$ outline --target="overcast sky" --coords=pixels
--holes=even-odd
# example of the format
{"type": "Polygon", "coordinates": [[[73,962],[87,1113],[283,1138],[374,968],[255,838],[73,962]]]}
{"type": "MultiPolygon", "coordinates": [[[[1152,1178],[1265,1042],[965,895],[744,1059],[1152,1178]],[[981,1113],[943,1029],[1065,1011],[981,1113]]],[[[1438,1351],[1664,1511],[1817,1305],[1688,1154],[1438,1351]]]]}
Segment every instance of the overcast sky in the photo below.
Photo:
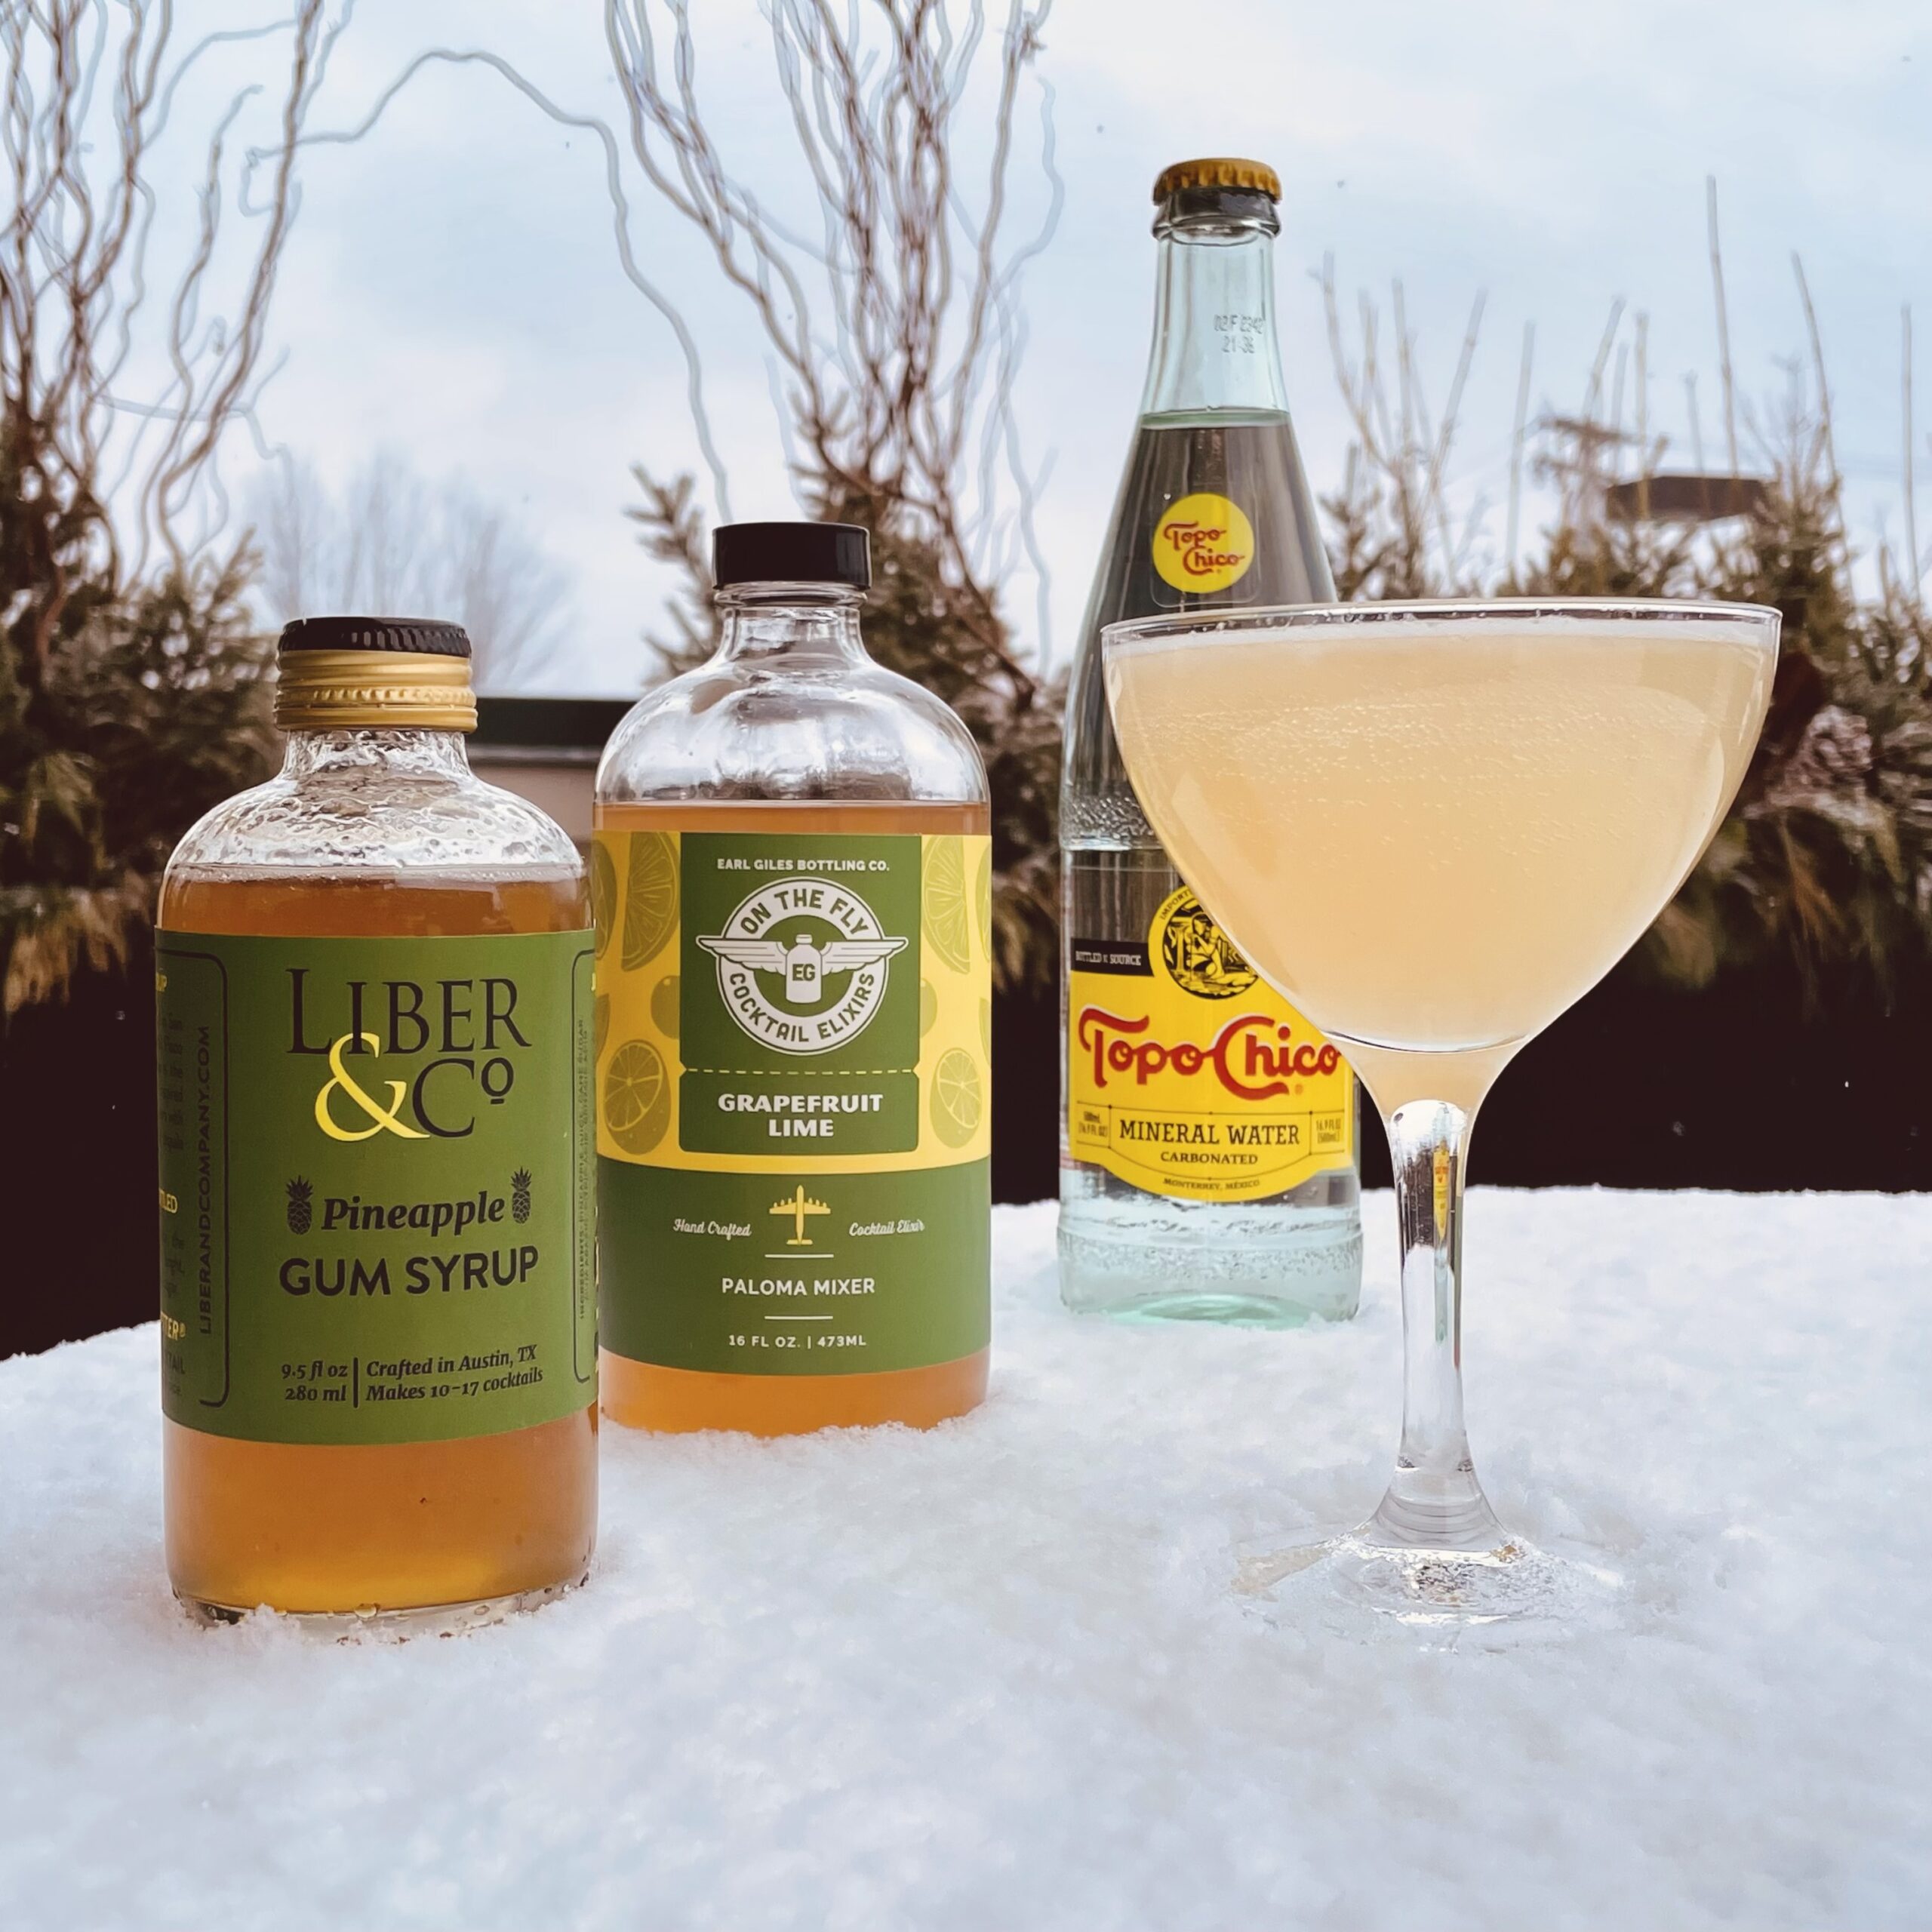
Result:
{"type": "MultiPolygon", "coordinates": [[[[1734,358],[1745,390],[1769,394],[1805,340],[1790,258],[1801,254],[1817,301],[1860,538],[1901,528],[1900,306],[1918,313],[1920,476],[1932,478],[1932,5],[1924,0],[1473,1],[1469,5],[1241,0],[1183,9],[1166,0],[1057,0],[1037,74],[1051,85],[1065,203],[1055,240],[1023,283],[1031,341],[1017,407],[1029,463],[1054,464],[1038,515],[1052,575],[1048,608],[1054,651],[1069,648],[1123,458],[1143,370],[1151,306],[1149,185],[1164,162],[1197,152],[1251,154],[1275,164],[1286,185],[1278,286],[1291,397],[1312,481],[1332,488],[1347,443],[1312,272],[1331,251],[1345,291],[1403,280],[1426,383],[1440,401],[1477,291],[1488,301],[1466,411],[1458,487],[1492,498],[1498,546],[1523,325],[1536,324],[1535,406],[1575,408],[1614,300],[1649,315],[1653,423],[1673,438],[1666,464],[1688,465],[1683,374],[1698,372],[1707,456],[1722,446],[1705,220],[1705,177],[1718,178],[1734,358]]],[[[311,149],[272,331],[287,359],[263,401],[263,432],[340,479],[379,445],[401,448],[423,472],[457,475],[519,517],[571,582],[572,638],[540,678],[549,689],[632,689],[663,590],[623,521],[634,460],[669,471],[698,466],[681,363],[671,332],[620,273],[598,146],[547,122],[489,72],[426,70],[361,144],[311,149]]],[[[339,48],[313,128],[351,127],[413,54],[435,45],[493,48],[568,108],[622,121],[595,0],[366,0],[339,48]]],[[[632,237],[640,260],[683,306],[705,347],[706,385],[739,516],[792,512],[761,341],[701,247],[632,171],[632,237]]],[[[771,78],[771,42],[752,0],[692,0],[715,131],[726,154],[782,206],[798,179],[771,78]]],[[[211,55],[196,85],[226,88],[266,71],[264,49],[247,43],[211,55]]],[[[1038,167],[1022,159],[1017,232],[1044,206],[1038,167]]],[[[1009,605],[1023,636],[1038,641],[1035,586],[1017,583],[1009,605]]],[[[1932,489],[1921,489],[1921,543],[1932,538],[1932,489]]],[[[1029,158],[1037,152],[1038,98],[1026,111],[1029,158]]]]}

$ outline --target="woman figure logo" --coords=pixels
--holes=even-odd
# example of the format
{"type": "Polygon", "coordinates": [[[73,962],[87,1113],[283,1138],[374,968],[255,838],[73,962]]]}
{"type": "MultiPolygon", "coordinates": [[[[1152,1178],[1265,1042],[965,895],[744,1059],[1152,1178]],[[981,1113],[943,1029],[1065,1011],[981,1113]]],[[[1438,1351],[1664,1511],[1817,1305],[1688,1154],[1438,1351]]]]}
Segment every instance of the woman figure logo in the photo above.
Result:
{"type": "Polygon", "coordinates": [[[1232,998],[1245,992],[1257,983],[1257,976],[1204,909],[1190,889],[1182,887],[1165,902],[1158,918],[1160,955],[1168,974],[1177,986],[1197,997],[1218,999],[1232,998]]]}

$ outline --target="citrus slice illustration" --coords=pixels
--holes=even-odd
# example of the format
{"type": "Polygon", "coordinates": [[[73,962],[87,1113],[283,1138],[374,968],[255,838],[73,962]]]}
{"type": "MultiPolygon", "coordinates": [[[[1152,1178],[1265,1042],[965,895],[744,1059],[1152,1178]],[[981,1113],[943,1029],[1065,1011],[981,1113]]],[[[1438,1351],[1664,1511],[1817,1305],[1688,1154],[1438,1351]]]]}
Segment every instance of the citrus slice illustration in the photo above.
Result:
{"type": "Polygon", "coordinates": [[[937,1018],[938,1003],[937,992],[930,980],[922,980],[920,983],[919,1032],[922,1039],[930,1030],[937,1018]]]}
{"type": "Polygon", "coordinates": [[[594,1042],[593,1048],[593,1060],[601,1059],[608,1036],[610,1021],[610,995],[607,993],[599,993],[595,996],[593,1010],[594,1042]]]}
{"type": "Polygon", "coordinates": [[[595,956],[601,958],[608,949],[613,928],[617,896],[617,869],[608,845],[601,838],[592,845],[591,857],[591,894],[595,930],[595,956]]]}
{"type": "Polygon", "coordinates": [[[652,989],[649,1005],[651,1020],[660,1033],[668,1038],[675,1039],[678,1035],[680,1014],[679,975],[672,974],[660,979],[652,989]]]}
{"type": "Polygon", "coordinates": [[[974,901],[982,949],[990,962],[992,946],[992,861],[991,847],[989,842],[982,851],[974,882],[974,901]]]}
{"type": "Polygon", "coordinates": [[[927,848],[922,897],[923,933],[927,943],[940,959],[956,972],[965,972],[970,967],[971,918],[968,904],[962,840],[956,835],[932,837],[927,848]]]}
{"type": "Polygon", "coordinates": [[[623,924],[623,967],[630,971],[648,963],[663,949],[675,926],[678,909],[678,877],[674,848],[669,836],[660,832],[632,834],[623,924]]]}
{"type": "Polygon", "coordinates": [[[605,1071],[603,1105],[605,1124],[614,1142],[626,1153],[642,1155],[661,1141],[668,1126],[670,1111],[670,1088],[663,1061],[656,1049],[645,1041],[632,1039],[616,1049],[605,1071]]]}
{"type": "Polygon", "coordinates": [[[977,1069],[968,1052],[953,1048],[942,1055],[934,1070],[928,1114],[934,1133],[943,1143],[953,1148],[964,1147],[972,1140],[981,1120],[983,1107],[983,1088],[977,1069]]]}

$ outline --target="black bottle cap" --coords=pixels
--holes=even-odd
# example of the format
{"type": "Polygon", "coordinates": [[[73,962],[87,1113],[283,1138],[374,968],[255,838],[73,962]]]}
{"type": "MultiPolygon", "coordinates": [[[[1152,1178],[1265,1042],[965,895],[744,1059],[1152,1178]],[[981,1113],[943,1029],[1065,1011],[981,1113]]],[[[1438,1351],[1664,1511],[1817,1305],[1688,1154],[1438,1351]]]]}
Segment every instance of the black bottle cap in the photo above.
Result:
{"type": "Polygon", "coordinates": [[[718,527],[713,536],[713,577],[719,589],[748,583],[785,582],[844,585],[861,590],[870,589],[869,538],[864,528],[848,524],[795,521],[740,522],[718,527]]]}
{"type": "Polygon", "coordinates": [[[328,615],[295,620],[284,628],[278,642],[278,654],[310,651],[389,651],[470,658],[471,641],[461,625],[442,620],[391,618],[360,616],[328,615]]]}

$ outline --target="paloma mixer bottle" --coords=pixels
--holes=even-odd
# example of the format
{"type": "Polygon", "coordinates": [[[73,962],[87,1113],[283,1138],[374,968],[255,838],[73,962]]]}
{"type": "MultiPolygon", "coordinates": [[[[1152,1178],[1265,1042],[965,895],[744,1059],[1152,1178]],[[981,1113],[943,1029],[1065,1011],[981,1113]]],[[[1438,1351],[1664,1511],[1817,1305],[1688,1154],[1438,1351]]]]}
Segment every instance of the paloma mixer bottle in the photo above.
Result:
{"type": "Polygon", "coordinates": [[[869,574],[866,532],[848,525],[728,525],[715,533],[714,567],[723,638],[713,659],[645,697],[613,735],[598,774],[595,849],[602,1402],[612,1420],[660,1430],[725,1428],[771,1435],[890,1420],[923,1426],[973,1407],[986,1390],[989,1317],[990,851],[986,778],[971,735],[938,699],[869,659],[859,627],[869,574]]]}
{"type": "Polygon", "coordinates": [[[1361,1254],[1354,1078],[1334,1047],[1253,973],[1182,881],[1141,812],[1117,751],[1103,687],[1100,632],[1108,622],[1189,610],[1330,601],[1334,590],[1286,405],[1272,302],[1278,183],[1272,170],[1251,162],[1213,158],[1170,167],[1155,185],[1159,275],[1152,355],[1142,409],[1089,608],[1070,687],[1062,799],[1064,1099],[1059,1248],[1063,1297],[1075,1309],[1277,1324],[1349,1316],[1358,1305],[1361,1254]]]}

